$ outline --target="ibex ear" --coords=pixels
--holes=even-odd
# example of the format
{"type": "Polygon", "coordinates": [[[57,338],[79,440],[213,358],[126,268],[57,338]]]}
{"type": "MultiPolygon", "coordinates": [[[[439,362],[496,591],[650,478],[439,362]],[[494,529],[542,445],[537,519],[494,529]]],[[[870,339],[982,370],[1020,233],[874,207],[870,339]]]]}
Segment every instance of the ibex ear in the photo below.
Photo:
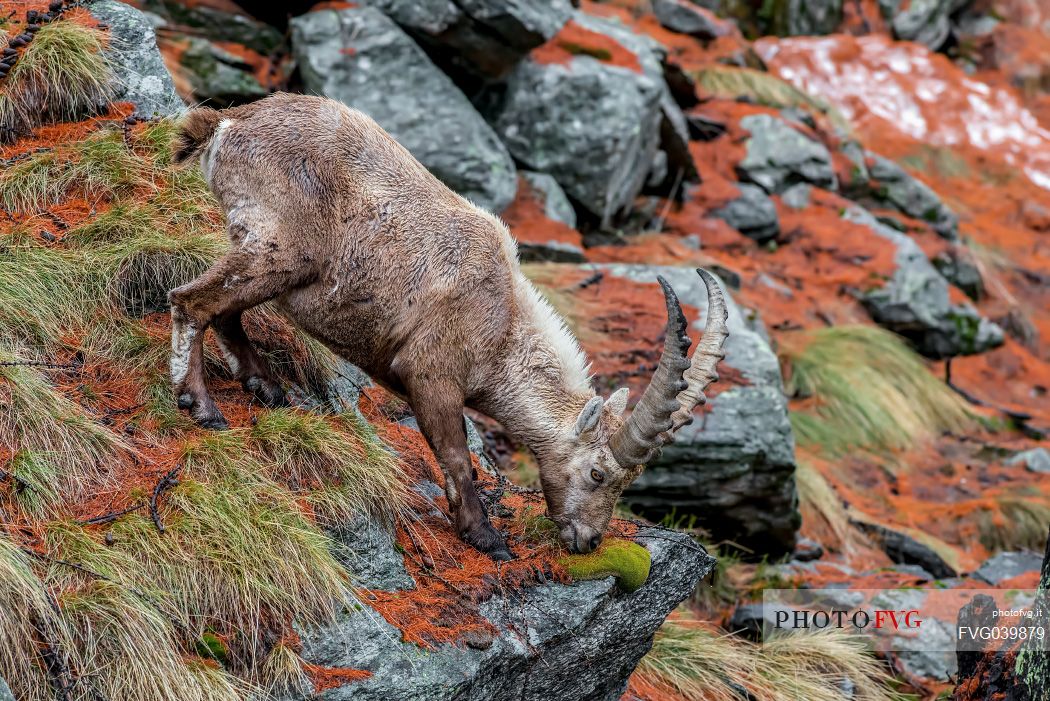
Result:
{"type": "Polygon", "coordinates": [[[612,414],[618,416],[622,415],[626,408],[629,394],[629,389],[624,387],[615,391],[604,403],[605,408],[612,414]]]}
{"type": "Polygon", "coordinates": [[[598,423],[603,405],[602,397],[596,396],[589,400],[577,418],[575,426],[575,434],[578,437],[595,428],[598,423]]]}

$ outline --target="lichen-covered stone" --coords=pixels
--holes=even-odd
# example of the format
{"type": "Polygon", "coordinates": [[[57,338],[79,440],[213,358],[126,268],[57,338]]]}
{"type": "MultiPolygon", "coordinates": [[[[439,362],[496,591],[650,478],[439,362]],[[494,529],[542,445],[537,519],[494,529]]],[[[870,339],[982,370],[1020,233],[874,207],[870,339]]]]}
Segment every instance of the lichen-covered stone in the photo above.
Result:
{"type": "Polygon", "coordinates": [[[366,112],[448,186],[481,206],[498,213],[511,202],[518,184],[513,160],[498,138],[452,81],[432,64],[423,51],[390,19],[372,7],[352,7],[344,9],[312,12],[292,20],[292,44],[306,90],[328,96],[366,112]]]}
{"type": "Polygon", "coordinates": [[[757,114],[743,117],[739,123],[752,134],[746,142],[747,156],[736,166],[741,179],[757,184],[769,193],[780,193],[791,185],[800,182],[807,182],[826,189],[835,189],[837,184],[829,151],[823,144],[810,138],[781,119],[767,114],[757,114]]]}
{"type": "Polygon", "coordinates": [[[249,67],[238,57],[204,39],[188,36],[188,45],[180,55],[179,62],[189,80],[194,100],[220,106],[246,102],[266,96],[268,92],[258,81],[249,67]]]}
{"type": "Polygon", "coordinates": [[[0,677],[0,701],[16,701],[13,695],[5,681],[0,677]]]}
{"type": "Polygon", "coordinates": [[[881,286],[858,292],[860,299],[876,322],[910,340],[920,353],[932,358],[940,358],[979,353],[1002,344],[1005,337],[1000,327],[983,317],[969,304],[953,304],[950,300],[947,280],[939,274],[912,238],[880,222],[867,211],[859,207],[850,207],[842,215],[847,220],[866,225],[874,234],[890,241],[896,248],[895,260],[896,268],[890,279],[881,286]]]}
{"type": "Polygon", "coordinates": [[[971,0],[910,0],[906,3],[902,0],[878,0],[882,13],[889,21],[895,37],[902,40],[913,41],[923,44],[932,50],[938,50],[945,44],[951,33],[951,15],[971,0]]]}
{"type": "Polygon", "coordinates": [[[94,17],[108,26],[108,41],[103,53],[112,66],[119,83],[114,98],[115,102],[126,101],[135,105],[137,115],[146,118],[157,116],[171,116],[179,113],[186,107],[175,91],[172,79],[166,68],[158,48],[153,26],[142,12],[117,0],[98,0],[90,4],[89,10],[94,17]]]}
{"type": "Polygon", "coordinates": [[[957,238],[958,217],[928,186],[910,175],[894,162],[876,154],[868,153],[871,163],[869,170],[870,180],[868,194],[883,205],[889,205],[912,217],[929,223],[936,232],[945,238],[953,240],[957,238]]]}
{"type": "Polygon", "coordinates": [[[672,610],[692,592],[697,583],[711,571],[715,561],[686,535],[660,530],[643,528],[636,539],[651,553],[651,570],[647,582],[631,594],[618,593],[613,577],[568,585],[549,583],[497,595],[481,606],[481,612],[499,631],[489,646],[481,651],[468,646],[440,645],[429,651],[401,641],[401,633],[377,615],[362,610],[344,613],[336,624],[317,630],[302,630],[302,657],[309,663],[330,667],[361,669],[371,672],[372,677],[310,697],[328,701],[437,701],[547,701],[557,699],[619,700],[632,670],[651,645],[653,634],[672,610]]]}

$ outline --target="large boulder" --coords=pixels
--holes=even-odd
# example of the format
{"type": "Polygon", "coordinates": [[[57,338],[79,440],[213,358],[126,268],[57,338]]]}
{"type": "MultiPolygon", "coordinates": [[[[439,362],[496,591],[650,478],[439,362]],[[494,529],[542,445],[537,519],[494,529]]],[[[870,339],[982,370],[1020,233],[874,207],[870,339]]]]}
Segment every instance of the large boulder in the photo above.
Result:
{"type": "Polygon", "coordinates": [[[434,53],[448,58],[450,63],[471,73],[493,78],[502,77],[526,54],[555,35],[572,15],[573,9],[570,0],[514,0],[510,1],[478,0],[367,0],[366,4],[380,9],[434,53]]]}
{"type": "MultiPolygon", "coordinates": [[[[795,482],[794,438],[788,416],[779,364],[767,341],[728,296],[730,334],[725,346],[726,356],[718,371],[722,379],[712,387],[710,402],[625,492],[625,502],[656,520],[673,512],[678,517],[693,516],[719,540],[731,540],[761,553],[782,554],[792,552],[800,523],[795,482]]],[[[691,332],[695,340],[707,319],[706,288],[692,268],[616,264],[594,266],[605,278],[577,294],[574,304],[595,304],[583,310],[591,319],[581,335],[604,390],[624,384],[632,387],[632,400],[637,400],[659,356],[665,320],[656,275],[662,275],[672,285],[693,321],[691,332]],[[617,305],[603,310],[604,303],[617,305]]]]}
{"type": "Polygon", "coordinates": [[[746,142],[746,156],[735,166],[741,179],[754,183],[770,193],[780,193],[795,183],[806,182],[827,189],[836,189],[837,183],[830,153],[825,145],[809,137],[783,120],[768,114],[756,114],[743,117],[739,123],[752,134],[746,142]]]}
{"type": "Polygon", "coordinates": [[[513,160],[498,138],[452,81],[432,64],[423,51],[389,18],[372,7],[350,7],[345,9],[315,11],[291,20],[293,50],[307,91],[335,98],[370,115],[444,183],[477,204],[498,213],[512,201],[518,183],[513,160]]]}
{"type": "Polygon", "coordinates": [[[569,585],[550,583],[496,595],[480,606],[480,612],[496,631],[491,639],[460,646],[444,643],[427,650],[403,641],[400,631],[378,616],[355,611],[344,614],[334,626],[302,632],[302,656],[305,662],[327,668],[365,670],[372,676],[321,693],[324,701],[467,701],[474,698],[490,701],[546,701],[553,699],[616,701],[624,692],[632,670],[651,645],[654,634],[668,614],[691,593],[698,582],[712,570],[715,560],[685,535],[663,530],[641,529],[636,539],[651,552],[652,566],[647,584],[630,594],[619,593],[612,578],[569,585]]]}
{"type": "Polygon", "coordinates": [[[629,208],[648,180],[655,164],[666,163],[673,171],[681,170],[686,178],[695,177],[696,170],[688,151],[688,127],[663,78],[661,47],[649,38],[636,34],[618,22],[577,13],[565,31],[549,43],[549,51],[533,53],[509,74],[504,98],[493,111],[492,122],[513,155],[529,168],[550,174],[582,208],[594,214],[604,228],[629,208]],[[662,144],[667,155],[665,159],[655,158],[662,144]]]}
{"type": "Polygon", "coordinates": [[[141,117],[170,116],[180,112],[186,107],[177,94],[171,77],[166,68],[158,48],[153,26],[142,12],[117,0],[98,0],[90,4],[89,11],[100,22],[108,26],[108,41],[103,54],[112,66],[119,83],[113,100],[117,102],[129,102],[135,105],[137,115],[141,117]]]}
{"type": "Polygon", "coordinates": [[[896,267],[891,277],[882,286],[858,292],[860,299],[876,322],[910,340],[920,353],[932,358],[941,358],[979,353],[1002,344],[1004,340],[1002,328],[981,316],[971,304],[953,304],[950,299],[948,282],[933,266],[925,254],[912,238],[882,223],[866,210],[856,206],[845,209],[842,216],[847,220],[867,226],[874,234],[890,241],[896,248],[894,260],[896,267]]]}

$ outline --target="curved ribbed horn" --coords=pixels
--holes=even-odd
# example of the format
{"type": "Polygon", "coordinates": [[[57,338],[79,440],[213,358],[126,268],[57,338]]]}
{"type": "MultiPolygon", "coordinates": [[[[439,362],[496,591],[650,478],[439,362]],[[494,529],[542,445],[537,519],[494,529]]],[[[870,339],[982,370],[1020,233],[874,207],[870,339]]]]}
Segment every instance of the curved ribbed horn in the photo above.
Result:
{"type": "Polygon", "coordinates": [[[674,432],[689,421],[693,407],[704,400],[703,392],[717,377],[715,367],[724,354],[721,347],[728,333],[726,326],[727,313],[723,294],[711,274],[701,269],[697,269],[708,290],[708,318],[703,338],[691,363],[687,355],[691,343],[686,332],[686,321],[675,293],[664,278],[658,277],[666,302],[668,317],[664,348],[660,362],[641,399],[626,422],[610,439],[609,446],[614,458],[624,467],[642,466],[657,456],[663,446],[672,441],[674,432]]]}
{"type": "Polygon", "coordinates": [[[692,358],[690,366],[683,375],[688,386],[678,396],[679,408],[672,416],[672,433],[692,421],[692,412],[695,406],[706,403],[705,389],[718,380],[717,363],[726,356],[722,348],[728,334],[727,324],[728,314],[723,294],[714,276],[699,267],[696,271],[704,281],[708,296],[708,316],[703,336],[692,358]]]}

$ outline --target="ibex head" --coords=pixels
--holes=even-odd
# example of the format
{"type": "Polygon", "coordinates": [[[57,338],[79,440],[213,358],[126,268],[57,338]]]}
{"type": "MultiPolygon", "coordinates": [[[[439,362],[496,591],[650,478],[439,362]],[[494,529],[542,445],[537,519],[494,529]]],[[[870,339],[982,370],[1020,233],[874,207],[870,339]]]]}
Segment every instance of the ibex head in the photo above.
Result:
{"type": "Polygon", "coordinates": [[[561,540],[571,552],[588,553],[599,545],[620,494],[659,453],[663,446],[673,441],[675,432],[691,421],[694,407],[705,402],[704,390],[717,379],[716,365],[724,356],[722,346],[728,334],[726,302],[713,276],[705,270],[696,269],[708,289],[708,315],[704,334],[691,360],[688,353],[691,342],[687,334],[687,323],[676,295],[665,279],[658,277],[666,302],[668,321],[662,357],[650,383],[629,418],[620,418],[627,405],[628,389],[619,389],[606,400],[596,396],[588,402],[563,440],[562,459],[541,471],[541,480],[550,518],[559,526],[561,540]]]}

